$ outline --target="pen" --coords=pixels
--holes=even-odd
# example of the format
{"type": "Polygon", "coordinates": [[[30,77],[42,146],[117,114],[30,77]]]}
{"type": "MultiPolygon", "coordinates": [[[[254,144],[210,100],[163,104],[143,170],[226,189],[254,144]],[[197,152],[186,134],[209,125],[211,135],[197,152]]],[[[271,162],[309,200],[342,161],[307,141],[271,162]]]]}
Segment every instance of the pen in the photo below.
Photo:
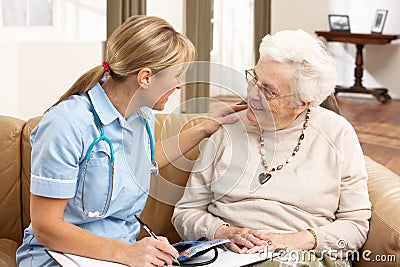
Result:
{"type": "MultiPolygon", "coordinates": [[[[154,233],[150,228],[139,216],[135,215],[134,216],[142,227],[145,229],[148,234],[157,240],[158,240],[157,236],[154,233]]],[[[179,261],[174,257],[171,254],[172,259],[174,263],[180,265],[179,261]]]]}

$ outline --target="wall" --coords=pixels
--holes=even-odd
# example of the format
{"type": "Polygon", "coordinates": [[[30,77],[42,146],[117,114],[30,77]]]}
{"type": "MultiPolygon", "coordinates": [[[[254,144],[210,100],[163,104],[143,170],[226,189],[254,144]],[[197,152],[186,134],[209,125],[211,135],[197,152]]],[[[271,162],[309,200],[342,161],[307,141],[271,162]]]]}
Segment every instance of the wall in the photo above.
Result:
{"type": "Polygon", "coordinates": [[[18,52],[17,48],[14,43],[10,42],[0,43],[0,57],[3,62],[0,66],[0,74],[2,86],[0,88],[0,115],[5,115],[16,116],[18,113],[18,90],[17,59],[16,61],[18,52]]]}
{"type": "MultiPolygon", "coordinates": [[[[383,34],[400,34],[400,2],[396,0],[328,0],[324,1],[316,0],[272,0],[272,33],[286,29],[296,29],[301,28],[312,34],[316,30],[329,30],[328,19],[328,14],[348,14],[350,18],[350,25],[352,33],[369,33],[375,13],[375,9],[388,9],[389,11],[383,34]]],[[[364,51],[364,71],[363,84],[368,87],[378,87],[382,86],[388,88],[391,96],[396,99],[400,99],[400,87],[398,81],[398,66],[400,66],[400,40],[396,40],[390,44],[384,46],[378,45],[366,45],[364,51]]],[[[328,46],[336,60],[338,75],[338,84],[347,85],[351,85],[355,82],[353,77],[354,69],[355,46],[350,44],[334,43],[328,43],[328,46]]]]}
{"type": "Polygon", "coordinates": [[[6,115],[26,119],[40,115],[66,91],[80,75],[87,70],[97,65],[101,64],[102,52],[102,42],[89,41],[41,42],[28,42],[0,42],[0,57],[4,63],[0,64],[0,69],[2,84],[0,88],[0,115],[6,115]]]}

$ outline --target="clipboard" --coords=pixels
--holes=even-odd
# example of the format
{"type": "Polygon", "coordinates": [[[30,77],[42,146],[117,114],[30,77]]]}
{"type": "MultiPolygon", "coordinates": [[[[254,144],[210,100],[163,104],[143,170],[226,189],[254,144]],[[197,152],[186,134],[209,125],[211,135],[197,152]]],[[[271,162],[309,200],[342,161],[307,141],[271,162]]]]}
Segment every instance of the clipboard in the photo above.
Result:
{"type": "MultiPolygon", "coordinates": [[[[127,267],[125,265],[118,263],[100,260],[76,255],[61,252],[48,249],[45,249],[45,251],[50,257],[55,262],[61,267],[127,267]]],[[[172,244],[180,253],[178,260],[182,263],[193,257],[199,257],[196,255],[202,255],[214,248],[216,252],[216,247],[228,242],[231,242],[227,239],[215,239],[217,240],[197,241],[185,241],[172,244]]]]}
{"type": "Polygon", "coordinates": [[[45,251],[53,260],[55,262],[61,267],[126,267],[128,266],[123,264],[112,262],[106,261],[90,258],[64,253],[57,251],[45,249],[45,251]]]}
{"type": "MultiPolygon", "coordinates": [[[[239,254],[226,249],[214,246],[218,252],[218,258],[213,262],[203,266],[212,267],[245,267],[254,264],[263,262],[271,259],[281,254],[277,252],[266,252],[251,254],[239,254]]],[[[127,267],[127,266],[119,263],[111,262],[64,253],[57,251],[45,249],[45,252],[61,267],[127,267]]],[[[182,263],[182,266],[185,266],[185,263],[190,264],[194,264],[208,261],[215,256],[214,250],[211,250],[206,253],[182,263]]]]}

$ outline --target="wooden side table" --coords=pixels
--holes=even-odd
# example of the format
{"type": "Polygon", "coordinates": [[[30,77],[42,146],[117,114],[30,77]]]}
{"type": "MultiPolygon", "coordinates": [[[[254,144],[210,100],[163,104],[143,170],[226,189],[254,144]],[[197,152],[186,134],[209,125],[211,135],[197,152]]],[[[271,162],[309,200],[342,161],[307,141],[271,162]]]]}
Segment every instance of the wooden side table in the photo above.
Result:
{"type": "Polygon", "coordinates": [[[386,103],[391,98],[388,93],[388,88],[372,88],[368,89],[362,85],[363,69],[363,51],[364,45],[369,44],[373,44],[382,45],[390,43],[393,40],[397,39],[399,35],[370,34],[362,34],[354,33],[343,31],[316,31],[315,33],[319,36],[324,37],[327,41],[336,42],[350,43],[355,44],[357,49],[355,61],[355,72],[354,70],[355,81],[354,86],[348,87],[337,85],[335,88],[335,93],[342,92],[360,93],[367,94],[372,94],[376,98],[382,103],[386,103]]]}

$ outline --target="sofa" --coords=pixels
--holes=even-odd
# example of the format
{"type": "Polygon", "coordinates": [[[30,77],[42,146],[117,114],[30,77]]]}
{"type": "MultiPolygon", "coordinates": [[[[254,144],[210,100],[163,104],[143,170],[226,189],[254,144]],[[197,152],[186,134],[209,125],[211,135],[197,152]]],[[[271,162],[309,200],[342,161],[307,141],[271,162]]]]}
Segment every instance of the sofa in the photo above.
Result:
{"type": "MultiPolygon", "coordinates": [[[[23,230],[30,223],[29,208],[30,152],[29,134],[39,121],[40,117],[33,118],[27,121],[5,116],[0,116],[0,149],[1,153],[0,168],[0,236],[0,266],[16,266],[15,259],[15,251],[20,244],[23,236],[23,230]]],[[[370,222],[370,231],[365,245],[359,252],[360,260],[355,262],[353,266],[400,266],[400,177],[388,169],[369,158],[365,157],[369,177],[368,182],[369,193],[372,204],[372,216],[370,222]]],[[[150,225],[156,234],[166,236],[172,243],[181,240],[170,221],[174,205],[182,194],[192,166],[199,153],[198,146],[190,151],[179,161],[179,169],[176,164],[171,164],[160,170],[160,176],[152,177],[150,195],[142,215],[143,219],[150,225]]],[[[155,140],[165,139],[176,134],[181,130],[199,123],[203,119],[192,114],[156,114],[155,140]]],[[[141,232],[139,239],[147,234],[141,232]]]]}

